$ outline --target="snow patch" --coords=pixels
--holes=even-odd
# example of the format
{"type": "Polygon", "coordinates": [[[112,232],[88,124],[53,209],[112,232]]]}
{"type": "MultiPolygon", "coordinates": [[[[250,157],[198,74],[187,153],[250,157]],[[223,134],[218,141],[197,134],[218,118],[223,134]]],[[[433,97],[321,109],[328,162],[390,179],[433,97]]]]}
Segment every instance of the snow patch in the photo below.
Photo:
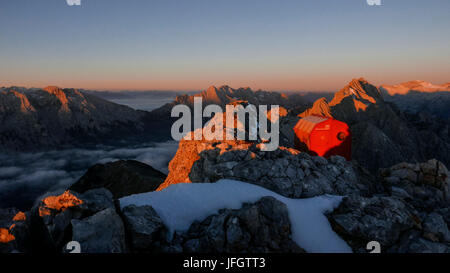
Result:
{"type": "Polygon", "coordinates": [[[351,248],[333,231],[324,213],[334,210],[342,202],[342,197],[338,196],[325,195],[306,199],[292,199],[284,197],[276,193],[261,187],[247,183],[226,179],[213,183],[182,183],[173,185],[162,191],[144,193],[129,196],[119,199],[121,208],[131,205],[141,206],[148,205],[153,207],[169,230],[170,236],[176,231],[186,231],[195,220],[202,221],[207,217],[216,213],[221,209],[240,209],[244,203],[253,203],[266,196],[271,196],[284,203],[287,207],[292,227],[292,238],[297,244],[308,252],[319,253],[352,252],[351,248]]]}

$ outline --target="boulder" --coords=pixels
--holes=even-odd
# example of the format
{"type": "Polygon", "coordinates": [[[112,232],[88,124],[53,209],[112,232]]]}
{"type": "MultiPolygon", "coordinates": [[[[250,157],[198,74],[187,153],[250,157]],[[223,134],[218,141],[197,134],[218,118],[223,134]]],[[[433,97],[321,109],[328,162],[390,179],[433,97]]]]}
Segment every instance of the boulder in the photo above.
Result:
{"type": "Polygon", "coordinates": [[[19,212],[20,211],[15,208],[5,208],[7,209],[0,208],[0,228],[9,228],[13,223],[13,219],[19,212]]]}
{"type": "Polygon", "coordinates": [[[134,160],[122,160],[104,164],[97,164],[88,169],[88,171],[76,182],[68,189],[81,193],[83,193],[89,190],[99,188],[106,188],[113,194],[114,198],[118,198],[134,194],[153,191],[163,182],[166,177],[167,176],[148,165],[134,160]]]}
{"type": "Polygon", "coordinates": [[[31,247],[30,242],[29,215],[26,214],[14,208],[8,208],[6,209],[0,209],[0,253],[21,252],[29,252],[31,247]]]}
{"type": "Polygon", "coordinates": [[[81,247],[81,253],[122,253],[127,251],[125,240],[125,231],[123,223],[119,215],[112,208],[108,208],[82,220],[73,219],[71,221],[73,233],[72,237],[72,241],[75,241],[79,243],[81,247]]]}
{"type": "Polygon", "coordinates": [[[291,228],[286,205],[272,197],[265,197],[252,204],[244,204],[241,209],[235,210],[226,209],[219,211],[219,213],[208,217],[202,221],[194,222],[186,233],[183,234],[184,240],[182,245],[185,252],[206,253],[260,253],[281,252],[285,253],[292,252],[304,252],[304,250],[291,240],[291,228]]]}
{"type": "Polygon", "coordinates": [[[385,169],[380,170],[383,184],[388,188],[390,188],[392,193],[399,194],[407,198],[411,204],[420,210],[432,211],[438,208],[444,208],[450,206],[450,173],[447,169],[444,164],[434,159],[425,162],[412,164],[410,163],[401,163],[385,169]]]}
{"type": "Polygon", "coordinates": [[[405,252],[408,253],[450,253],[450,246],[449,244],[445,244],[433,242],[421,238],[416,239],[418,240],[412,241],[408,244],[408,247],[405,252]]]}
{"type": "Polygon", "coordinates": [[[81,219],[92,215],[107,208],[115,209],[112,194],[106,189],[100,188],[87,191],[83,194],[71,191],[67,191],[60,195],[54,196],[48,196],[44,198],[32,209],[33,219],[34,219],[32,227],[35,232],[40,236],[40,245],[43,244],[60,251],[63,247],[72,236],[72,228],[71,221],[74,219],[81,219]]]}
{"type": "Polygon", "coordinates": [[[31,212],[33,217],[32,226],[33,230],[38,232],[39,240],[46,240],[40,243],[47,245],[49,249],[52,248],[59,249],[63,246],[64,242],[68,236],[70,237],[71,228],[70,224],[72,219],[78,219],[82,217],[83,213],[86,209],[86,205],[81,198],[80,194],[70,191],[66,191],[60,195],[51,195],[44,198],[35,205],[31,212]]]}
{"type": "Polygon", "coordinates": [[[122,211],[125,227],[130,239],[131,248],[135,251],[151,251],[154,243],[158,241],[164,240],[166,231],[163,223],[154,209],[150,206],[137,206],[131,205],[123,208],[122,211]]]}
{"type": "Polygon", "coordinates": [[[334,230],[352,247],[355,252],[365,252],[366,244],[371,241],[378,241],[381,245],[383,249],[387,249],[396,243],[402,233],[420,225],[420,220],[417,215],[418,213],[413,207],[399,199],[393,197],[381,196],[376,196],[368,198],[354,195],[343,198],[344,199],[338,208],[327,216],[334,230]]]}
{"type": "Polygon", "coordinates": [[[1,228],[0,229],[0,253],[11,253],[15,251],[16,250],[15,237],[11,234],[9,229],[1,228]]]}
{"type": "Polygon", "coordinates": [[[444,243],[434,242],[421,237],[421,232],[417,230],[411,230],[404,233],[401,237],[398,243],[386,252],[401,253],[450,253],[450,243],[444,243]]]}
{"type": "Polygon", "coordinates": [[[108,208],[114,208],[115,207],[112,193],[108,190],[104,188],[98,188],[89,190],[82,194],[81,197],[85,205],[85,214],[92,215],[98,212],[108,208]]]}
{"type": "Polygon", "coordinates": [[[424,237],[431,241],[436,242],[445,242],[450,243],[450,232],[448,228],[447,224],[444,220],[444,219],[440,214],[433,212],[428,215],[425,219],[424,223],[423,224],[423,237],[424,237]]]}

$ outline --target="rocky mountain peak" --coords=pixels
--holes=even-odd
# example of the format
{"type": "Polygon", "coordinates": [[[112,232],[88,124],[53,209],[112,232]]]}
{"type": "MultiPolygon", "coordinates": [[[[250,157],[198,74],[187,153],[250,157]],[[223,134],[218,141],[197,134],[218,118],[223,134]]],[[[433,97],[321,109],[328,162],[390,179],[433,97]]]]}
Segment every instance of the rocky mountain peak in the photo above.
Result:
{"type": "Polygon", "coordinates": [[[15,109],[25,114],[27,113],[34,112],[35,110],[28,99],[25,95],[19,92],[12,89],[8,91],[4,91],[0,92],[0,111],[6,111],[6,109],[15,109]]]}
{"type": "Polygon", "coordinates": [[[365,112],[370,105],[383,103],[383,99],[380,90],[363,78],[359,78],[351,81],[343,88],[335,94],[332,100],[328,103],[325,98],[321,98],[316,101],[313,106],[299,115],[301,117],[305,117],[311,115],[318,115],[336,118],[347,122],[356,118],[358,112],[365,112]]]}
{"type": "Polygon", "coordinates": [[[226,85],[222,85],[217,89],[225,91],[230,91],[234,89],[232,88],[228,85],[224,84],[226,85]]]}
{"type": "Polygon", "coordinates": [[[209,101],[216,104],[220,104],[222,101],[221,96],[223,97],[223,93],[224,93],[223,89],[225,88],[221,87],[219,89],[214,86],[210,86],[208,89],[200,94],[199,94],[204,100],[209,101]],[[219,95],[220,92],[221,95],[219,95]]]}
{"type": "Polygon", "coordinates": [[[60,87],[56,86],[49,86],[45,87],[41,90],[44,90],[48,92],[53,94],[63,92],[63,91],[60,87]]]}
{"type": "Polygon", "coordinates": [[[68,103],[68,100],[66,95],[64,91],[60,88],[56,86],[48,86],[42,89],[43,90],[48,92],[48,93],[53,95],[57,97],[61,102],[61,103],[66,104],[68,103]]]}
{"type": "Polygon", "coordinates": [[[56,86],[48,86],[42,89],[42,90],[46,92],[52,96],[57,99],[57,100],[61,105],[60,109],[58,110],[61,112],[70,112],[69,105],[69,101],[67,97],[65,92],[60,88],[56,86]]]}
{"type": "Polygon", "coordinates": [[[312,115],[318,115],[328,117],[332,117],[331,110],[326,98],[321,98],[317,100],[316,100],[313,105],[312,108],[308,109],[304,112],[299,115],[300,117],[304,117],[312,115]]]}
{"type": "Polygon", "coordinates": [[[354,79],[346,86],[338,92],[335,95],[332,101],[330,102],[330,106],[334,106],[342,102],[346,97],[352,97],[356,107],[365,109],[368,104],[375,104],[383,100],[381,93],[378,88],[371,84],[363,78],[354,79]]]}
{"type": "Polygon", "coordinates": [[[217,91],[217,87],[213,85],[212,85],[206,89],[206,93],[216,93],[217,91]]]}

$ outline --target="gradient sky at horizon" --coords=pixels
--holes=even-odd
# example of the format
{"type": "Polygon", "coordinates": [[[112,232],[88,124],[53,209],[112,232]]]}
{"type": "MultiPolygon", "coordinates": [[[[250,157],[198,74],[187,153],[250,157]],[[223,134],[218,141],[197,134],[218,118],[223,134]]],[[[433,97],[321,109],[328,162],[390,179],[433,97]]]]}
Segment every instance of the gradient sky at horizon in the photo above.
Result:
{"type": "Polygon", "coordinates": [[[440,84],[450,81],[450,0],[382,0],[383,6],[368,6],[365,0],[148,0],[81,0],[81,6],[68,6],[65,0],[0,0],[0,86],[16,85],[32,87],[54,86],[107,90],[200,90],[212,85],[228,84],[233,87],[249,86],[255,89],[276,90],[338,90],[353,78],[362,76],[374,84],[392,84],[418,79],[440,84]]]}

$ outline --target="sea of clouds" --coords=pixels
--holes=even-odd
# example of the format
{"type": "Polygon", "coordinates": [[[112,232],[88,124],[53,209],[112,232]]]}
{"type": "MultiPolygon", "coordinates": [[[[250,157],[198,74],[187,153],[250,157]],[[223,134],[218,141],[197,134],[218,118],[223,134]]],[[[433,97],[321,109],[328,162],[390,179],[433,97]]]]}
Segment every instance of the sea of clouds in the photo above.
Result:
{"type": "Polygon", "coordinates": [[[97,163],[105,163],[122,159],[131,159],[143,162],[162,172],[167,173],[168,164],[177,151],[178,143],[174,141],[160,143],[153,143],[125,148],[103,147],[95,149],[73,149],[54,151],[35,153],[24,153],[13,156],[9,155],[0,155],[0,208],[14,207],[25,210],[30,208],[36,200],[51,193],[59,193],[63,191],[82,176],[88,168],[97,163]]]}

